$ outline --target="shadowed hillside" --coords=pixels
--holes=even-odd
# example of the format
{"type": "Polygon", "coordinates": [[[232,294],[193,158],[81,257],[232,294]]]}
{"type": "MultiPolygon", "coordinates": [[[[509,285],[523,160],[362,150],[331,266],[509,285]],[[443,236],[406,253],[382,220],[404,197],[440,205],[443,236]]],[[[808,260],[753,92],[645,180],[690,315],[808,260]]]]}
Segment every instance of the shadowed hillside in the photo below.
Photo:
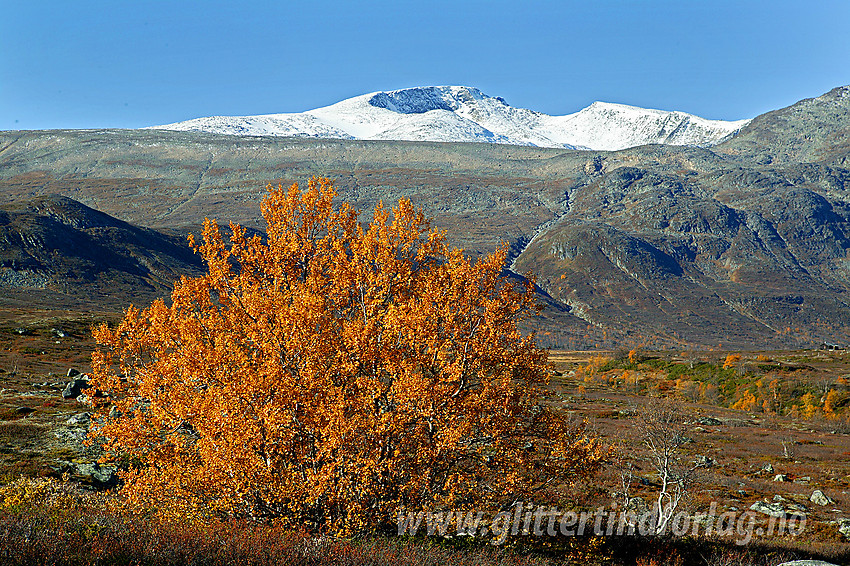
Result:
{"type": "Polygon", "coordinates": [[[184,238],[134,226],[62,196],[51,195],[3,206],[0,210],[0,287],[3,291],[1,302],[7,306],[70,308],[89,306],[120,308],[131,302],[142,304],[168,293],[174,280],[182,274],[198,273],[201,266],[200,258],[189,248],[184,238]]]}

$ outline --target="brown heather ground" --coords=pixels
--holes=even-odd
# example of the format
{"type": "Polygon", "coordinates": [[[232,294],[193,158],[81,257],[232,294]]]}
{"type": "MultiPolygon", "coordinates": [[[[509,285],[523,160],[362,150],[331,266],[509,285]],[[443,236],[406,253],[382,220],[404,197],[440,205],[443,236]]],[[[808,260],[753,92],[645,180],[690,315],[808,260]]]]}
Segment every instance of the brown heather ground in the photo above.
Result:
{"type": "MultiPolygon", "coordinates": [[[[597,478],[574,486],[561,506],[587,510],[610,506],[620,488],[620,455],[643,456],[634,414],[648,396],[666,395],[675,399],[688,419],[706,415],[720,420],[722,425],[687,424],[689,443],[684,447],[688,457],[708,456],[716,462],[703,476],[687,505],[691,511],[705,511],[714,500],[720,510],[747,510],[752,503],[779,495],[808,509],[807,529],[798,537],[757,538],[744,548],[722,539],[563,541],[525,540],[498,550],[476,542],[397,539],[325,542],[321,555],[310,554],[312,539],[255,528],[238,530],[226,525],[187,537],[185,528],[153,526],[115,517],[103,519],[89,501],[63,519],[52,512],[42,516],[31,509],[18,509],[0,517],[0,564],[86,563],[84,556],[66,552],[70,547],[88,548],[90,563],[125,564],[135,554],[139,564],[438,564],[559,564],[566,555],[578,563],[643,564],[771,565],[795,557],[814,557],[850,564],[850,544],[829,521],[850,516],[850,391],[844,377],[850,377],[850,352],[745,352],[732,370],[720,371],[728,352],[638,352],[632,364],[625,353],[555,351],[550,356],[556,372],[547,389],[547,402],[588,419],[594,432],[616,447],[615,457],[597,478]],[[780,379],[787,406],[808,391],[838,390],[837,419],[820,413],[807,418],[729,408],[733,400],[759,379],[780,379]],[[717,383],[728,396],[701,397],[689,383],[717,383]],[[814,489],[821,489],[836,503],[822,508],[807,501],[814,489]],[[786,474],[790,480],[810,477],[808,483],[772,481],[775,474],[786,474]],[[130,528],[147,533],[133,538],[120,534],[130,528]],[[95,555],[104,544],[117,549],[111,554],[95,555]],[[773,465],[774,474],[758,473],[767,464],[773,465]],[[36,530],[40,536],[27,539],[36,530]]],[[[88,328],[100,321],[116,321],[116,314],[17,310],[0,311],[0,485],[21,477],[57,476],[55,461],[89,460],[92,456],[54,436],[68,417],[85,409],[74,400],[62,400],[61,391],[69,366],[86,372],[93,343],[88,328]]],[[[635,474],[646,482],[637,484],[633,494],[650,499],[655,491],[652,473],[644,464],[635,474]]]]}
{"type": "MultiPolygon", "coordinates": [[[[665,395],[675,400],[686,420],[685,434],[692,440],[683,449],[690,462],[698,456],[709,456],[716,464],[703,471],[684,508],[694,512],[706,512],[714,501],[719,513],[729,510],[745,511],[758,500],[771,500],[777,495],[807,508],[806,530],[799,537],[755,537],[757,542],[798,551],[802,548],[843,563],[850,561],[850,544],[829,521],[850,516],[850,427],[847,420],[847,388],[842,378],[850,376],[850,353],[809,351],[744,352],[736,370],[728,370],[731,381],[750,385],[767,375],[787,385],[789,402],[807,391],[829,387],[841,391],[843,410],[838,417],[829,418],[821,414],[806,418],[780,415],[760,409],[756,412],[731,409],[721,398],[710,404],[697,398],[690,401],[665,371],[654,368],[694,363],[698,373],[700,367],[722,368],[728,352],[680,353],[638,352],[644,363],[614,362],[626,353],[557,351],[550,354],[557,373],[548,387],[549,402],[589,419],[596,433],[617,447],[610,466],[586,486],[576,486],[575,499],[582,507],[610,506],[621,487],[622,458],[639,461],[631,493],[652,502],[657,484],[650,468],[639,460],[649,455],[640,440],[640,431],[633,413],[641,408],[647,396],[665,395]],[[624,369],[606,369],[606,365],[633,367],[630,373],[645,380],[637,395],[634,385],[625,385],[618,378],[624,369]],[[823,508],[808,501],[814,489],[822,490],[836,502],[823,508]],[[712,417],[721,421],[721,425],[705,425],[693,421],[700,417],[712,417]],[[786,474],[788,482],[773,481],[776,474],[786,474]],[[774,468],[773,474],[761,471],[768,463],[774,468]]],[[[767,518],[759,524],[767,528],[767,518]]]]}

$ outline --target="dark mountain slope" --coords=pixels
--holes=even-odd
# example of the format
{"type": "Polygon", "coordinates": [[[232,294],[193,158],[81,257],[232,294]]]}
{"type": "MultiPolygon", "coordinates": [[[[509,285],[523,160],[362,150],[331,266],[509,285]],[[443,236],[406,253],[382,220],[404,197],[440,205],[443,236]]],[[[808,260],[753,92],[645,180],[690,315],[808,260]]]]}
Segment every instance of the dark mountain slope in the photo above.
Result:
{"type": "Polygon", "coordinates": [[[753,347],[769,344],[797,345],[840,335],[846,340],[850,314],[846,254],[849,247],[847,207],[838,208],[816,192],[795,186],[777,187],[746,195],[714,193],[695,179],[689,182],[636,169],[620,169],[580,192],[565,217],[531,243],[515,263],[518,270],[532,269],[540,275],[540,285],[590,323],[648,337],[665,336],[671,342],[753,347]]]}
{"type": "Polygon", "coordinates": [[[0,200],[24,199],[50,193],[59,193],[126,221],[156,228],[194,225],[207,216],[262,229],[259,206],[267,184],[302,182],[315,174],[335,178],[342,198],[365,210],[371,210],[380,199],[389,204],[406,195],[425,208],[437,224],[450,230],[451,239],[474,254],[494,249],[501,240],[513,240],[532,233],[538,225],[552,220],[585,157],[576,152],[483,144],[457,144],[256,138],[241,138],[191,133],[146,130],[138,131],[90,131],[0,132],[0,200]]]}
{"type": "Polygon", "coordinates": [[[71,308],[79,301],[122,307],[131,301],[143,303],[167,293],[180,274],[198,273],[201,266],[200,260],[187,245],[185,238],[163,234],[151,229],[137,227],[85,206],[67,197],[51,195],[27,201],[8,204],[0,208],[0,285],[3,301],[9,304],[26,304],[42,306],[58,306],[57,301],[71,308]]]}

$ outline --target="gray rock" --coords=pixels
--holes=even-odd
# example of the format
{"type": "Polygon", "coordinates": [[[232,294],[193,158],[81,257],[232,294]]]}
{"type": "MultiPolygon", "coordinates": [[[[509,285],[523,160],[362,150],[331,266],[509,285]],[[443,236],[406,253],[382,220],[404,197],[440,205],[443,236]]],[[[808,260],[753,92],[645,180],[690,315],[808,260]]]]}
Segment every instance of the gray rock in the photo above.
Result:
{"type": "Polygon", "coordinates": [[[773,474],[775,470],[771,463],[766,463],[759,471],[759,473],[772,474],[773,474]]]}
{"type": "Polygon", "coordinates": [[[788,479],[787,475],[783,474],[778,474],[774,477],[773,481],[776,482],[786,482],[789,480],[788,479]]]}
{"type": "Polygon", "coordinates": [[[82,374],[81,373],[80,371],[74,368],[69,368],[67,371],[67,377],[72,378],[74,378],[82,374]]]}
{"type": "Polygon", "coordinates": [[[722,424],[721,420],[711,417],[700,417],[695,421],[699,424],[705,426],[717,426],[722,424]]]}
{"type": "Polygon", "coordinates": [[[774,503],[769,503],[762,501],[757,501],[750,506],[750,510],[765,514],[772,517],[781,518],[786,516],[786,511],[782,504],[778,502],[774,503]]]}
{"type": "Polygon", "coordinates": [[[842,518],[836,521],[838,525],[838,529],[839,533],[850,539],[850,519],[842,518]]]}
{"type": "Polygon", "coordinates": [[[59,461],[59,465],[58,470],[70,472],[73,475],[84,481],[89,482],[99,487],[108,487],[116,485],[118,480],[115,466],[104,465],[94,462],[77,462],[59,461]]]}
{"type": "Polygon", "coordinates": [[[785,498],[778,494],[773,497],[773,501],[776,502],[783,502],[787,501],[785,498]]]}
{"type": "Polygon", "coordinates": [[[646,502],[643,498],[639,497],[634,497],[630,499],[630,500],[626,510],[634,512],[638,515],[642,515],[648,512],[648,506],[646,502]]]}
{"type": "Polygon", "coordinates": [[[795,561],[785,562],[776,566],[838,566],[838,565],[831,563],[823,561],[815,560],[797,560],[795,561]]]}
{"type": "Polygon", "coordinates": [[[601,156],[595,156],[592,160],[588,160],[585,164],[584,169],[586,175],[593,175],[597,174],[601,172],[603,167],[603,162],[601,156]]]}
{"type": "Polygon", "coordinates": [[[91,414],[87,412],[83,412],[74,415],[65,421],[69,425],[84,426],[90,423],[91,418],[91,414]]]}
{"type": "Polygon", "coordinates": [[[88,376],[83,374],[80,374],[68,382],[62,393],[63,398],[68,399],[79,397],[83,389],[86,389],[90,387],[88,376]]]}
{"type": "Polygon", "coordinates": [[[80,476],[89,477],[96,482],[104,485],[116,483],[117,478],[114,467],[106,466],[102,466],[96,463],[88,463],[84,464],[78,464],[76,467],[77,472],[80,476]]]}
{"type": "Polygon", "coordinates": [[[706,514],[698,514],[691,517],[691,521],[700,525],[712,525],[715,519],[715,518],[710,516],[706,514]]]}
{"type": "Polygon", "coordinates": [[[819,490],[815,490],[810,497],[809,500],[817,505],[824,506],[834,504],[834,501],[823,493],[823,491],[819,490]]]}
{"type": "Polygon", "coordinates": [[[73,444],[81,445],[85,442],[87,435],[87,430],[83,428],[70,428],[62,427],[54,431],[54,437],[64,444],[69,445],[75,445],[73,444]]]}
{"type": "Polygon", "coordinates": [[[695,461],[695,464],[702,467],[709,468],[714,466],[716,462],[715,460],[707,456],[703,455],[698,455],[695,461]]]}

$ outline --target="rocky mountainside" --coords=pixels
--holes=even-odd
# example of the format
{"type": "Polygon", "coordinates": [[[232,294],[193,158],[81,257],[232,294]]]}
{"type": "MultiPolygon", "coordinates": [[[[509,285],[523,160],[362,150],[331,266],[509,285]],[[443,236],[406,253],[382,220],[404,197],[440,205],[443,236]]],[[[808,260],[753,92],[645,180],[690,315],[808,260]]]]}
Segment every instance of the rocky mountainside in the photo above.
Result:
{"type": "Polygon", "coordinates": [[[547,309],[537,323],[543,344],[573,348],[646,343],[678,348],[713,347],[746,348],[816,346],[824,341],[850,344],[850,145],[850,89],[846,87],[755,118],[738,135],[712,147],[653,145],[608,152],[487,144],[242,137],[165,130],[0,132],[0,201],[25,200],[56,192],[125,221],[167,232],[184,231],[207,216],[260,228],[258,210],[266,182],[290,184],[320,173],[336,179],[341,198],[367,211],[379,200],[389,203],[407,195],[471,255],[488,252],[504,239],[512,245],[514,271],[535,273],[547,309]]]}
{"type": "Polygon", "coordinates": [[[174,280],[180,276],[200,273],[201,263],[182,238],[131,225],[63,196],[51,195],[0,206],[0,306],[29,306],[77,308],[90,305],[101,307],[123,308],[131,301],[143,305],[168,292],[174,280]]]}
{"type": "Polygon", "coordinates": [[[751,121],[737,137],[715,150],[725,155],[737,156],[747,162],[762,165],[797,163],[822,163],[843,167],[850,167],[850,86],[842,86],[816,98],[803,100],[789,107],[766,113],[751,121]]]}
{"type": "Polygon", "coordinates": [[[730,122],[704,119],[684,113],[644,109],[625,105],[597,102],[576,113],[563,116],[552,116],[522,108],[514,108],[500,97],[491,97],[474,88],[462,86],[443,86],[414,88],[361,95],[326,107],[299,113],[236,117],[218,116],[195,119],[153,128],[183,131],[192,131],[236,135],[305,137],[348,139],[459,142],[479,142],[547,147],[615,150],[649,144],[709,146],[728,138],[749,121],[745,120],[730,122]]]}

